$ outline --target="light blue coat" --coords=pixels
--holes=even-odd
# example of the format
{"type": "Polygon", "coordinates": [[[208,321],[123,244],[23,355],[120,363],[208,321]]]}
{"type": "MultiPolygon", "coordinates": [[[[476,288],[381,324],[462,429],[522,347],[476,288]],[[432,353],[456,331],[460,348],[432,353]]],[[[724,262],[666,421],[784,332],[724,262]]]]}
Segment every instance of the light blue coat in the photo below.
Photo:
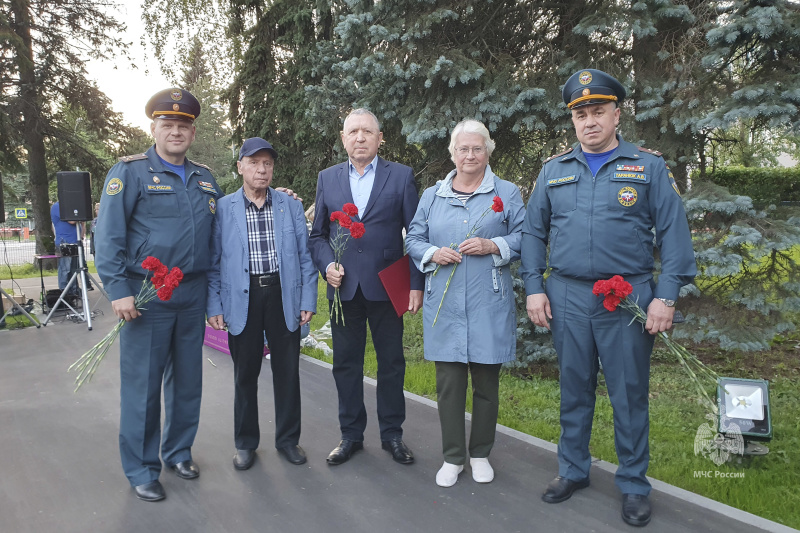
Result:
{"type": "Polygon", "coordinates": [[[424,192],[406,238],[407,251],[425,277],[423,314],[424,332],[424,355],[427,360],[437,361],[490,364],[503,363],[514,359],[516,347],[516,314],[510,264],[519,259],[524,206],[519,189],[513,184],[497,177],[488,165],[481,184],[464,206],[452,191],[453,170],[445,179],[424,192]],[[499,196],[505,205],[502,213],[489,212],[482,220],[475,236],[491,239],[499,248],[501,255],[463,256],[454,273],[436,324],[432,326],[448,279],[454,266],[443,266],[433,275],[437,265],[430,260],[438,248],[461,243],[486,210],[491,207],[495,196],[499,196]]]}
{"type": "MultiPolygon", "coordinates": [[[[221,314],[231,334],[236,335],[241,333],[247,321],[250,279],[249,268],[249,252],[243,189],[240,189],[218,201],[215,223],[212,228],[211,249],[211,268],[208,273],[208,292],[207,313],[209,317],[221,314]]],[[[277,248],[284,318],[288,329],[294,332],[299,326],[301,310],[316,312],[318,274],[313,264],[307,247],[308,233],[302,204],[286,194],[270,188],[276,247],[277,248]]]]}

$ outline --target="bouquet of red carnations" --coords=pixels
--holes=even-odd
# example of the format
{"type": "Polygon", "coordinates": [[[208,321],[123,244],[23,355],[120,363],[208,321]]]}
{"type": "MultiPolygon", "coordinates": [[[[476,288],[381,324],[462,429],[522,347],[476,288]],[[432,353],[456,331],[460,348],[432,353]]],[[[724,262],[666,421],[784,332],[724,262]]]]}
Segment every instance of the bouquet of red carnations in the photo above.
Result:
{"type": "MultiPolygon", "coordinates": [[[[604,295],[603,305],[610,312],[615,311],[618,305],[633,315],[631,323],[635,321],[644,325],[647,321],[647,314],[638,304],[638,302],[631,299],[632,287],[622,276],[616,275],[607,280],[600,280],[595,283],[593,289],[594,295],[604,295]]],[[[672,354],[676,357],[689,376],[699,394],[703,400],[713,412],[717,412],[716,404],[712,401],[703,384],[701,378],[716,384],[719,376],[685,348],[676,342],[665,332],[660,332],[658,335],[672,354]]]]}
{"type": "MultiPolygon", "coordinates": [[[[164,302],[170,300],[173,292],[183,278],[183,273],[178,267],[174,267],[170,270],[156,258],[149,256],[142,262],[142,268],[148,271],[134,302],[136,309],[140,311],[146,310],[145,305],[157,297],[164,302]],[[148,279],[151,272],[153,277],[148,279]]],[[[126,324],[125,320],[120,319],[114,327],[105,337],[70,366],[67,372],[75,370],[79,373],[75,380],[76,384],[75,393],[86,382],[91,380],[98,366],[105,356],[111,346],[115,341],[122,327],[126,324]]]]}
{"type": "MultiPolygon", "coordinates": [[[[345,203],[341,211],[336,211],[331,214],[330,221],[338,223],[340,227],[335,236],[329,241],[335,257],[335,263],[334,267],[338,272],[342,256],[346,248],[347,243],[350,237],[354,239],[360,239],[365,234],[365,228],[363,223],[353,221],[351,217],[358,215],[358,209],[356,205],[352,203],[345,203]]],[[[340,287],[335,287],[334,298],[331,313],[331,318],[335,323],[340,317],[342,325],[345,325],[340,297],[340,287]]]]}

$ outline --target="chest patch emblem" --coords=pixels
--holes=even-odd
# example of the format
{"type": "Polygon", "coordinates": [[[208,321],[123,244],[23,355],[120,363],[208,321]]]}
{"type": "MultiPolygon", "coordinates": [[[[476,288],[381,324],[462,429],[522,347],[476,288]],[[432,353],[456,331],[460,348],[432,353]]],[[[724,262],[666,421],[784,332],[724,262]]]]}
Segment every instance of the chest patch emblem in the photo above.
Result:
{"type": "Polygon", "coordinates": [[[616,171],[629,172],[644,172],[645,168],[643,165],[630,165],[620,164],[616,166],[616,171]]]}
{"type": "Polygon", "coordinates": [[[123,190],[123,182],[118,178],[112,178],[107,185],[106,190],[106,194],[110,196],[115,195],[119,193],[123,190]]]}
{"type": "Polygon", "coordinates": [[[215,214],[216,210],[216,202],[214,198],[209,198],[208,205],[209,205],[209,209],[212,214],[215,214]]]}
{"type": "Polygon", "coordinates": [[[618,201],[624,206],[629,207],[635,204],[638,198],[637,190],[632,187],[624,187],[618,191],[618,201]]]}

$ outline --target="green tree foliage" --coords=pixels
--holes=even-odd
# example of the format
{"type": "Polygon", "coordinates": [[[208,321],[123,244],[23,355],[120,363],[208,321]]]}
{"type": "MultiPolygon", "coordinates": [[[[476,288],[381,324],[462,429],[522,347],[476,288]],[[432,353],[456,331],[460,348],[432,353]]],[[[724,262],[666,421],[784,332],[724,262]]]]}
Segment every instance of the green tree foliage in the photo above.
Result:
{"type": "Polygon", "coordinates": [[[771,208],[767,211],[755,210],[750,197],[730,194],[727,189],[707,182],[699,182],[683,199],[690,221],[699,274],[696,284],[684,287],[680,305],[687,315],[687,323],[676,331],[676,335],[690,338],[695,341],[710,340],[727,349],[767,349],[775,335],[794,330],[800,313],[800,215],[796,210],[771,208]]]}
{"type": "MultiPolygon", "coordinates": [[[[106,4],[95,0],[9,0],[3,2],[3,9],[0,13],[0,116],[2,163],[13,168],[27,165],[34,216],[37,221],[49,221],[47,150],[48,143],[65,143],[71,147],[82,146],[76,128],[62,119],[58,111],[65,106],[84,110],[86,123],[105,120],[111,114],[104,99],[93,99],[100,92],[87,80],[84,61],[87,57],[112,57],[114,49],[123,49],[124,43],[115,36],[125,27],[105,12],[106,4]]],[[[41,253],[52,247],[52,232],[50,224],[38,223],[37,251],[41,253]]]]}
{"type": "Polygon", "coordinates": [[[234,146],[231,141],[231,129],[226,119],[223,105],[220,101],[220,91],[215,84],[207,64],[203,45],[199,37],[195,36],[180,79],[180,86],[190,91],[200,101],[202,112],[195,121],[196,133],[195,139],[188,153],[188,157],[210,167],[217,179],[231,178],[235,168],[234,146]]]}
{"type": "Polygon", "coordinates": [[[308,104],[305,95],[305,86],[312,82],[312,66],[310,58],[319,41],[330,36],[332,15],[328,1],[279,0],[266,4],[232,0],[230,9],[232,17],[231,31],[248,43],[242,62],[241,68],[227,94],[235,137],[239,140],[254,136],[265,138],[274,146],[279,155],[275,170],[274,185],[290,187],[306,198],[314,198],[318,172],[333,162],[333,145],[338,134],[329,135],[314,126],[307,115],[308,104]]]}

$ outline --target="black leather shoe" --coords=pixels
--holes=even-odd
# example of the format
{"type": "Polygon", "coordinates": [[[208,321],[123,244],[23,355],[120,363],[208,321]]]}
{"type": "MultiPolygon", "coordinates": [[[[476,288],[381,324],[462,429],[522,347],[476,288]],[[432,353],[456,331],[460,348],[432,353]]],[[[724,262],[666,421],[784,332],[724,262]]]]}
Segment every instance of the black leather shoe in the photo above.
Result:
{"type": "Polygon", "coordinates": [[[634,494],[623,494],[622,517],[625,522],[633,526],[641,527],[647,525],[651,519],[651,508],[648,497],[644,495],[634,494]]]}
{"type": "Polygon", "coordinates": [[[298,445],[293,445],[284,447],[281,448],[277,448],[278,452],[288,461],[293,464],[297,465],[301,465],[306,463],[307,459],[306,455],[303,449],[298,445]]]}
{"type": "Polygon", "coordinates": [[[159,501],[165,499],[166,495],[163,487],[160,482],[161,481],[156,480],[146,484],[135,486],[134,489],[137,498],[144,501],[151,502],[159,501]]]}
{"type": "Polygon", "coordinates": [[[389,451],[396,462],[403,464],[410,464],[414,462],[414,457],[412,452],[405,444],[400,437],[386,441],[382,441],[382,449],[389,451]]]}
{"type": "Polygon", "coordinates": [[[175,472],[177,476],[183,479],[194,479],[198,477],[200,473],[199,469],[195,463],[191,460],[184,461],[177,463],[171,467],[175,472]]]}
{"type": "Polygon", "coordinates": [[[349,460],[353,453],[363,449],[363,442],[342,439],[339,444],[329,455],[326,460],[329,465],[339,465],[349,460]]]}
{"type": "Polygon", "coordinates": [[[558,476],[548,484],[545,491],[542,496],[542,500],[547,503],[560,503],[570,498],[575,491],[589,486],[589,479],[577,481],[570,480],[564,477],[558,476]]]}
{"type": "Polygon", "coordinates": [[[238,470],[246,470],[250,468],[253,464],[255,460],[256,455],[255,450],[243,449],[237,449],[236,453],[234,456],[233,461],[234,467],[238,470]]]}

